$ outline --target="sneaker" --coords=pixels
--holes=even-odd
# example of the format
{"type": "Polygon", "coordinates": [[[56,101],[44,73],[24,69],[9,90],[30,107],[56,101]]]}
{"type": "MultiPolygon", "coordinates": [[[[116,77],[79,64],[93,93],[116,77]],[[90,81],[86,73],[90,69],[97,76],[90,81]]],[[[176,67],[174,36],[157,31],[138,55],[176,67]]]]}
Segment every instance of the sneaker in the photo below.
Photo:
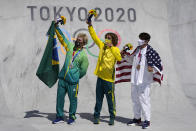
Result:
{"type": "Polygon", "coordinates": [[[56,119],[52,121],[52,124],[63,123],[64,121],[63,117],[57,117],[56,119]]]}
{"type": "Polygon", "coordinates": [[[141,124],[141,118],[139,119],[134,119],[136,118],[133,119],[126,124],[129,126],[140,126],[141,124]]]}
{"type": "Polygon", "coordinates": [[[72,124],[76,121],[75,120],[71,118],[67,121],[67,124],[71,125],[72,124]]]}
{"type": "Polygon", "coordinates": [[[109,124],[110,125],[114,125],[114,118],[110,118],[108,125],[109,124]]]}
{"type": "Polygon", "coordinates": [[[145,120],[142,125],[142,129],[147,129],[150,125],[150,121],[145,120]]]}
{"type": "Polygon", "coordinates": [[[99,124],[100,122],[99,118],[94,118],[93,124],[94,123],[95,124],[99,124]]]}

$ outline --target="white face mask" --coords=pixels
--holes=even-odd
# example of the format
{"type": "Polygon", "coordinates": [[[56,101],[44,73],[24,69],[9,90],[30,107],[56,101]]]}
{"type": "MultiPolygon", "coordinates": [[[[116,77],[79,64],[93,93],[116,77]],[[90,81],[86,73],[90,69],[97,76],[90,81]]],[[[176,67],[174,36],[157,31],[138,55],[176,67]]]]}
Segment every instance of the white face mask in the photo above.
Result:
{"type": "Polygon", "coordinates": [[[138,42],[139,47],[140,46],[144,44],[145,42],[145,40],[143,40],[139,39],[138,42]]]}

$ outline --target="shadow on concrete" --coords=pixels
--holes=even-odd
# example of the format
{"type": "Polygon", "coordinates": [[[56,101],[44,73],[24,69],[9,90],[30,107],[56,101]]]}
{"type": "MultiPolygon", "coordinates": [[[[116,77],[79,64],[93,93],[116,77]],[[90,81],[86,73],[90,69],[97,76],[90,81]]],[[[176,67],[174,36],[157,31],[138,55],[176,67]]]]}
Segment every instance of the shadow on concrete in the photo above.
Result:
{"type": "MultiPolygon", "coordinates": [[[[94,118],[93,114],[91,113],[76,113],[82,118],[80,119],[85,119],[90,121],[93,122],[94,118]]],[[[122,123],[127,124],[130,120],[131,119],[119,116],[116,116],[115,121],[122,123]]],[[[100,116],[100,120],[101,122],[105,122],[108,123],[109,122],[109,118],[111,117],[108,116],[100,116]]]]}
{"type": "MultiPolygon", "coordinates": [[[[119,116],[116,116],[115,121],[122,123],[127,124],[131,119],[119,116]]],[[[100,121],[107,122],[109,122],[109,119],[111,117],[107,116],[100,116],[100,121]],[[107,119],[108,119],[108,120],[104,120],[107,119]]]]}
{"type": "MultiPolygon", "coordinates": [[[[25,118],[38,117],[42,117],[47,119],[51,121],[53,121],[56,117],[56,113],[47,113],[41,112],[37,110],[34,110],[25,112],[27,114],[23,117],[25,118]]],[[[64,118],[66,122],[68,120],[68,116],[66,116],[64,118]]],[[[68,112],[66,111],[65,111],[66,113],[68,112]]]]}
{"type": "MultiPolygon", "coordinates": [[[[47,113],[41,112],[37,110],[34,110],[25,112],[26,113],[24,117],[25,118],[38,117],[42,117],[47,119],[51,121],[53,121],[56,117],[56,113],[47,113]]],[[[92,113],[75,113],[79,115],[81,119],[85,119],[92,122],[93,124],[94,117],[92,113]]],[[[123,117],[119,116],[116,116],[115,121],[122,123],[126,123],[125,124],[131,119],[123,117]]],[[[109,121],[109,116],[100,116],[100,120],[101,122],[105,122],[108,123],[109,121]]],[[[65,115],[64,117],[65,121],[67,121],[69,117],[65,115]]],[[[63,112],[68,113],[66,110],[63,112]]]]}
{"type": "Polygon", "coordinates": [[[94,118],[92,113],[75,113],[79,115],[81,119],[85,119],[89,121],[93,122],[94,118]]]}

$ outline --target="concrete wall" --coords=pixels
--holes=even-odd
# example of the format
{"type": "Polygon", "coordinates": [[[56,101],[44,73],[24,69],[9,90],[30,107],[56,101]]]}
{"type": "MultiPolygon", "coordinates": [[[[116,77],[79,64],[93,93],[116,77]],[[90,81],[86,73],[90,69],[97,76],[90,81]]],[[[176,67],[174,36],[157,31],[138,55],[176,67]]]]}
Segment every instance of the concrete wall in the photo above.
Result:
{"type": "Polygon", "coordinates": [[[172,52],[172,56],[174,57],[175,70],[176,69],[179,81],[185,94],[191,101],[194,105],[196,108],[196,87],[195,89],[196,84],[195,77],[194,77],[196,61],[195,56],[196,56],[195,52],[196,48],[196,24],[195,22],[196,18],[195,9],[196,5],[196,1],[194,0],[187,0],[189,1],[183,0],[173,0],[168,2],[168,17],[169,33],[170,43],[172,52]]]}
{"type": "MultiPolygon", "coordinates": [[[[194,73],[195,61],[194,57],[195,41],[195,16],[194,12],[195,4],[194,0],[187,1],[183,0],[174,0],[170,1],[158,0],[97,0],[99,1],[91,0],[47,0],[43,1],[27,0],[7,0],[5,1],[0,1],[0,45],[1,43],[0,54],[0,115],[11,115],[22,117],[26,115],[28,111],[37,110],[45,112],[55,112],[56,90],[56,84],[51,90],[39,80],[35,74],[45,48],[47,41],[46,33],[52,20],[59,14],[64,15],[67,19],[67,24],[61,27],[64,32],[68,32],[72,39],[73,35],[82,32],[88,33],[89,39],[89,43],[92,47],[87,51],[90,63],[87,75],[82,79],[80,84],[78,112],[93,112],[95,101],[95,91],[96,77],[93,73],[96,65],[97,57],[99,51],[97,47],[92,44],[92,40],[87,31],[87,26],[85,22],[86,17],[85,12],[93,8],[97,8],[100,12],[100,16],[93,24],[96,31],[103,40],[105,34],[109,29],[119,34],[121,41],[119,46],[120,50],[124,44],[130,42],[136,47],[139,33],[144,32],[150,33],[152,37],[150,44],[158,51],[162,59],[164,67],[164,81],[161,87],[156,84],[152,84],[152,111],[155,119],[160,117],[160,115],[168,115],[165,119],[169,118],[171,113],[177,116],[186,113],[181,119],[185,118],[189,119],[194,109],[185,95],[191,97],[195,98],[194,81],[194,73]]],[[[119,115],[130,117],[127,113],[131,114],[130,83],[116,85],[117,108],[119,115]]],[[[60,63],[62,67],[64,60],[64,51],[59,47],[60,63]]],[[[103,109],[103,114],[108,114],[106,103],[103,109]]],[[[68,110],[69,103],[67,101],[64,108],[68,110]]]]}

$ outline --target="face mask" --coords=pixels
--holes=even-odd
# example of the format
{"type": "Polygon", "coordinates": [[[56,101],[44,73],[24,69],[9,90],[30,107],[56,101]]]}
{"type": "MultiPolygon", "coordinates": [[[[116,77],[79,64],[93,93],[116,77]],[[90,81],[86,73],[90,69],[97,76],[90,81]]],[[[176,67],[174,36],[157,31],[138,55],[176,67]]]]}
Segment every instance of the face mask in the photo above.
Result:
{"type": "Polygon", "coordinates": [[[141,46],[145,43],[145,40],[143,40],[139,39],[138,41],[138,45],[141,46]]]}
{"type": "Polygon", "coordinates": [[[80,44],[76,39],[75,43],[75,47],[79,47],[80,45],[80,44]]]}
{"type": "Polygon", "coordinates": [[[105,43],[111,44],[113,42],[111,40],[107,39],[105,39],[105,43]]]}

